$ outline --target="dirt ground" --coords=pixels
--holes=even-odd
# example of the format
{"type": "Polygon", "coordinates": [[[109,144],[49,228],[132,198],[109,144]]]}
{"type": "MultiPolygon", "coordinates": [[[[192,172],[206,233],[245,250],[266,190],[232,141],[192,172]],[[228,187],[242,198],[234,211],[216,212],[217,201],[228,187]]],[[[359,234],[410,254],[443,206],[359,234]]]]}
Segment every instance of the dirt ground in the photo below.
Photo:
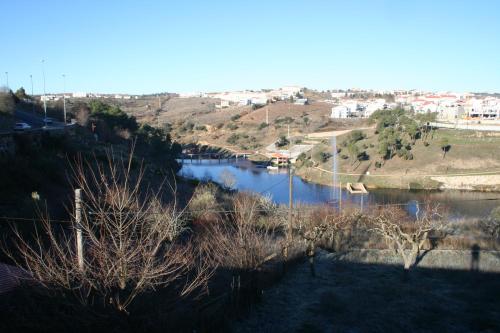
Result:
{"type": "Polygon", "coordinates": [[[498,274],[473,272],[464,270],[451,270],[424,268],[418,268],[410,273],[408,279],[404,279],[401,265],[388,265],[333,261],[332,255],[322,251],[316,256],[315,277],[311,276],[309,264],[305,262],[296,267],[276,286],[264,292],[263,299],[252,311],[233,326],[233,332],[437,332],[498,332],[500,328],[500,280],[498,274]]]}

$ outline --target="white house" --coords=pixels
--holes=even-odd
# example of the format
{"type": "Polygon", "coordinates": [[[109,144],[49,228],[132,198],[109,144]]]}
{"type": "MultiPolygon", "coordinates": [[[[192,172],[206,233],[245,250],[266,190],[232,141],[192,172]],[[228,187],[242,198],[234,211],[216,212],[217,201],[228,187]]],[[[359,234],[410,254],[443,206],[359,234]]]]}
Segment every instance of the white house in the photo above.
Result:
{"type": "Polygon", "coordinates": [[[45,101],[57,101],[61,99],[61,96],[55,95],[42,95],[40,98],[40,99],[42,102],[45,101]]]}
{"type": "Polygon", "coordinates": [[[308,99],[306,98],[299,98],[295,100],[294,103],[296,105],[304,105],[308,104],[308,99]]]}
{"type": "Polygon", "coordinates": [[[347,118],[351,116],[350,108],[344,105],[340,105],[332,108],[331,117],[330,115],[331,118],[340,119],[347,118]]]}
{"type": "Polygon", "coordinates": [[[72,97],[75,98],[85,98],[89,97],[90,94],[89,93],[81,92],[74,92],[73,94],[72,92],[72,97]]]}

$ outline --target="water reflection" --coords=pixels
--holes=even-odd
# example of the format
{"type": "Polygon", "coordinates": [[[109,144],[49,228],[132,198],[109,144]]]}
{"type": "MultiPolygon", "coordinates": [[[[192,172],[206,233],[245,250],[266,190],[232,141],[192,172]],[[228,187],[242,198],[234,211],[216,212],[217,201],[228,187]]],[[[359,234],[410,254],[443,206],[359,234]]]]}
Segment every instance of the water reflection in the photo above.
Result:
{"type": "MultiPolygon", "coordinates": [[[[336,204],[340,201],[345,205],[350,204],[368,209],[374,205],[391,204],[403,204],[410,213],[415,214],[418,204],[427,201],[434,203],[439,203],[448,208],[450,216],[454,218],[465,217],[486,217],[492,209],[500,204],[500,194],[496,193],[467,192],[463,191],[414,191],[391,189],[370,190],[368,195],[351,195],[347,190],[342,190],[340,198],[336,199],[336,204]]],[[[219,182],[221,173],[225,170],[229,171],[237,178],[235,188],[239,190],[250,191],[271,196],[276,203],[288,204],[288,170],[269,171],[264,168],[260,168],[245,160],[235,161],[199,160],[185,160],[180,174],[186,177],[219,182]]],[[[294,193],[294,202],[298,202],[311,204],[332,203],[332,187],[307,182],[296,175],[293,179],[294,193]]]]}

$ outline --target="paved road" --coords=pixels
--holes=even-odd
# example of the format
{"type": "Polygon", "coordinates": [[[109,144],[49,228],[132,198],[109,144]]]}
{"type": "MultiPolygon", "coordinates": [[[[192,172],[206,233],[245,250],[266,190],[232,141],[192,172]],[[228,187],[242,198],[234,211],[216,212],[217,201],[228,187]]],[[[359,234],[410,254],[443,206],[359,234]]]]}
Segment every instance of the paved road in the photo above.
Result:
{"type": "MultiPolygon", "coordinates": [[[[29,112],[17,110],[15,114],[16,119],[20,120],[20,121],[28,123],[34,129],[38,128],[42,128],[44,126],[43,117],[43,116],[29,112]]],[[[64,127],[64,123],[63,122],[53,121],[53,123],[48,127],[64,127]]]]}

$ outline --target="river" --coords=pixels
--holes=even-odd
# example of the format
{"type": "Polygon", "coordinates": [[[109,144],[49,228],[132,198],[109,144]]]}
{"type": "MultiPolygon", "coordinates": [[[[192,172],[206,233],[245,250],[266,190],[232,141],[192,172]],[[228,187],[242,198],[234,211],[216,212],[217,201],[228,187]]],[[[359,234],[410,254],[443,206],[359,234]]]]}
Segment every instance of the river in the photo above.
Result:
{"type": "MultiPolygon", "coordinates": [[[[447,208],[449,216],[454,219],[461,218],[474,218],[487,216],[494,207],[500,205],[500,193],[493,193],[462,191],[414,191],[394,189],[384,189],[370,190],[366,195],[351,194],[344,188],[341,195],[342,205],[353,205],[365,209],[372,209],[375,205],[394,204],[400,204],[411,213],[415,212],[417,204],[427,202],[438,203],[447,208]]],[[[247,160],[234,161],[202,160],[184,160],[180,175],[189,178],[194,178],[200,180],[211,180],[217,182],[221,181],[220,175],[225,170],[229,171],[234,177],[236,181],[234,188],[240,191],[250,191],[270,196],[278,204],[289,204],[289,178],[287,169],[281,169],[277,171],[271,171],[259,167],[247,160]]],[[[333,194],[332,187],[307,182],[298,176],[293,176],[293,203],[322,204],[329,204],[338,205],[338,189],[336,198],[333,194]]]]}

